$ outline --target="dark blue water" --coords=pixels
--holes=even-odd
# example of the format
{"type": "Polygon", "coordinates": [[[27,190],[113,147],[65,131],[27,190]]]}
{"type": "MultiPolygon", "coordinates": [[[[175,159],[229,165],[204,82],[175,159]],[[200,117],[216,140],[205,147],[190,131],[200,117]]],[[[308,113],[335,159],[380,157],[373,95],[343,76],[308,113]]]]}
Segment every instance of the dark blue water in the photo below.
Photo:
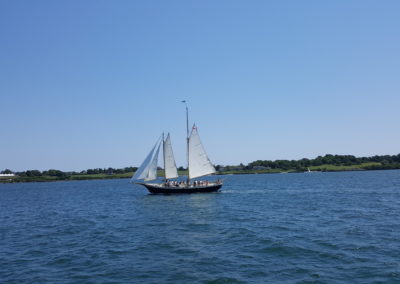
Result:
{"type": "Polygon", "coordinates": [[[0,283],[285,283],[301,282],[324,283],[347,283],[400,282],[400,171],[370,171],[364,172],[255,175],[227,176],[222,193],[161,196],[148,194],[144,187],[129,185],[127,180],[119,180],[10,184],[0,184],[0,283]]]}

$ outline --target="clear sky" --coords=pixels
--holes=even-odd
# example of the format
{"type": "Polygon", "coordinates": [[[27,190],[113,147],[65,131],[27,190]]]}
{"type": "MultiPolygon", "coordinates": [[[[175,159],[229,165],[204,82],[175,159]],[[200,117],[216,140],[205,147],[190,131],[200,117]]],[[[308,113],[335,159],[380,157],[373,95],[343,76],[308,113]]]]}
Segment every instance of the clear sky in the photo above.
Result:
{"type": "Polygon", "coordinates": [[[0,169],[24,170],[37,169],[83,170],[88,168],[138,166],[142,161],[162,131],[170,131],[178,165],[185,165],[185,110],[181,100],[185,98],[189,102],[191,122],[196,122],[202,140],[213,163],[221,165],[246,163],[259,159],[263,160],[312,158],[329,153],[362,156],[400,153],[400,1],[318,1],[263,1],[39,1],[0,0],[0,169]]]}

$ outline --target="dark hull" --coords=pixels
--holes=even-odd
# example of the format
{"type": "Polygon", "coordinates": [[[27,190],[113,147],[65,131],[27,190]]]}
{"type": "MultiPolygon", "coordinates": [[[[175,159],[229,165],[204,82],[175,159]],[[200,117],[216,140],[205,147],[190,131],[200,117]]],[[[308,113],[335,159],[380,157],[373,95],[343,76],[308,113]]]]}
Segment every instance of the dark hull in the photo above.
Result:
{"type": "Polygon", "coordinates": [[[150,193],[155,194],[172,194],[203,193],[215,192],[218,191],[222,186],[222,184],[217,184],[205,186],[201,186],[179,187],[170,187],[160,186],[142,183],[139,183],[142,185],[146,187],[150,193]]]}

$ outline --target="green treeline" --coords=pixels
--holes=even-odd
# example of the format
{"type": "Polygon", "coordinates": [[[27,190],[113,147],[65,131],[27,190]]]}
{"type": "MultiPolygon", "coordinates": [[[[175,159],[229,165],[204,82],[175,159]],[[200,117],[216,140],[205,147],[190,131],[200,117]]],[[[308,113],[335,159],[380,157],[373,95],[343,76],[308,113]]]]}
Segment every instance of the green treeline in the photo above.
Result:
{"type": "MultiPolygon", "coordinates": [[[[18,176],[23,177],[35,177],[46,176],[62,178],[77,175],[86,175],[107,174],[107,175],[118,174],[131,173],[137,170],[137,168],[135,167],[126,167],[122,169],[106,168],[103,169],[99,168],[93,169],[89,169],[85,171],[77,172],[65,172],[58,170],[51,169],[46,171],[33,170],[29,170],[24,172],[18,172],[14,173],[18,176]]],[[[5,170],[4,173],[11,173],[11,171],[9,170],[5,170]]]]}
{"type": "MultiPolygon", "coordinates": [[[[371,170],[400,169],[400,154],[396,155],[387,155],[367,157],[357,157],[350,155],[334,155],[329,154],[313,159],[304,158],[299,160],[260,160],[254,161],[246,165],[228,166],[216,165],[215,167],[219,174],[263,173],[290,172],[302,172],[310,169],[313,171],[338,171],[361,170],[371,170]]],[[[90,169],[79,172],[64,172],[59,170],[51,169],[46,171],[32,170],[18,172],[14,172],[8,169],[1,171],[1,174],[13,174],[16,176],[0,176],[0,182],[20,182],[43,181],[70,180],[104,179],[119,178],[130,178],[137,169],[137,167],[127,167],[119,169],[110,168],[103,168],[90,169]]],[[[186,170],[182,167],[178,168],[180,175],[186,175],[186,170]]],[[[158,167],[160,176],[163,175],[162,169],[158,167]]]]}
{"type": "Polygon", "coordinates": [[[259,167],[263,167],[272,169],[293,170],[301,171],[310,168],[318,169],[322,170],[324,165],[345,166],[354,166],[356,165],[371,164],[362,168],[367,170],[378,169],[396,169],[400,168],[400,154],[396,155],[388,155],[368,157],[362,157],[358,158],[352,155],[334,155],[328,154],[324,156],[319,156],[314,159],[310,159],[304,158],[300,160],[277,160],[273,161],[267,160],[258,160],[250,163],[243,168],[249,170],[259,167]]]}
{"type": "Polygon", "coordinates": [[[78,172],[73,171],[71,172],[65,172],[58,170],[52,169],[45,171],[34,170],[30,170],[19,172],[14,172],[8,169],[0,172],[2,174],[16,174],[12,177],[7,176],[3,177],[0,177],[0,182],[20,182],[43,181],[70,180],[102,179],[121,178],[126,178],[131,176],[137,169],[137,167],[126,167],[121,169],[107,168],[102,169],[102,168],[89,169],[84,171],[78,172]]]}

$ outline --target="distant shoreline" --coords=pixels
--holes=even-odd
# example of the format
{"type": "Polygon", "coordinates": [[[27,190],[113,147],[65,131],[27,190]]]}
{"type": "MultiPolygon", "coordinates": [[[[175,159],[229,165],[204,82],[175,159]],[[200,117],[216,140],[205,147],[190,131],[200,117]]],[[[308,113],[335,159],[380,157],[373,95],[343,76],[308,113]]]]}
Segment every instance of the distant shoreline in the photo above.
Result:
{"type": "MultiPolygon", "coordinates": [[[[135,172],[128,172],[130,173],[116,174],[80,174],[63,177],[52,176],[22,177],[18,176],[12,177],[0,178],[0,183],[14,183],[37,182],[80,181],[78,180],[98,180],[121,179],[129,179],[135,172]]],[[[336,166],[330,165],[330,167],[315,167],[309,167],[310,173],[327,172],[337,172],[358,171],[381,170],[389,170],[400,169],[400,167],[389,167],[376,164],[372,165],[360,165],[360,167],[348,166],[336,166]]],[[[217,175],[234,175],[257,174],[265,174],[288,173],[306,173],[309,171],[301,170],[294,170],[272,169],[267,169],[265,170],[237,170],[217,172],[217,175]]],[[[188,173],[185,171],[180,171],[179,176],[184,176],[188,173]]],[[[163,177],[163,171],[161,169],[158,176],[163,177]]]]}
{"type": "MultiPolygon", "coordinates": [[[[299,160],[260,160],[254,161],[246,165],[229,165],[225,166],[219,165],[215,165],[216,173],[220,175],[248,174],[296,173],[309,172],[330,172],[353,171],[378,170],[385,170],[400,169],[400,154],[396,155],[388,155],[365,157],[357,157],[350,155],[337,155],[327,154],[324,156],[319,156],[313,159],[304,158],[299,160]]],[[[134,167],[128,167],[117,169],[111,168],[101,168],[89,169],[79,172],[64,172],[59,170],[51,169],[46,171],[32,170],[21,172],[14,172],[8,169],[0,172],[0,183],[37,182],[62,181],[112,179],[130,178],[138,168],[134,167]]],[[[187,171],[184,167],[179,167],[178,172],[180,176],[187,176],[187,171]]],[[[159,167],[158,176],[163,177],[165,172],[159,167]]]]}

